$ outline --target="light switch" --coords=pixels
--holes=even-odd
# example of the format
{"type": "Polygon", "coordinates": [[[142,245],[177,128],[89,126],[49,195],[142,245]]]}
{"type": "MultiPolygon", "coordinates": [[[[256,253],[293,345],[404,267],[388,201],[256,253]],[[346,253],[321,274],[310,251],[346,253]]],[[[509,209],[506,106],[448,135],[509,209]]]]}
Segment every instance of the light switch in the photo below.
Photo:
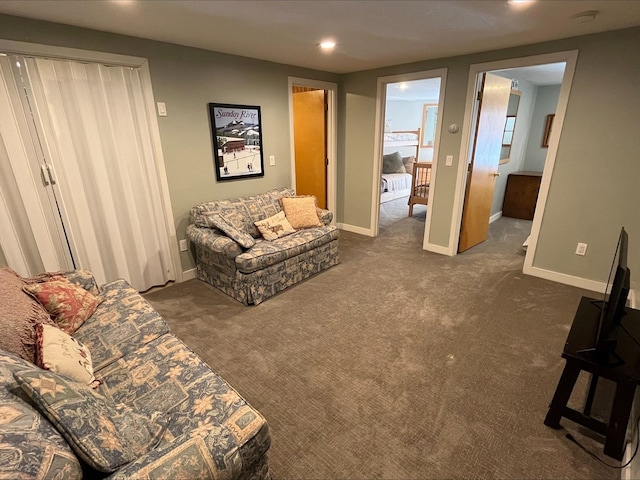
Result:
{"type": "Polygon", "coordinates": [[[157,102],[158,115],[161,116],[167,116],[166,104],[163,102],[157,102]]]}
{"type": "Polygon", "coordinates": [[[452,166],[453,160],[453,156],[451,155],[447,155],[446,158],[445,165],[448,166],[452,166]]]}
{"type": "Polygon", "coordinates": [[[275,156],[274,155],[270,155],[269,160],[271,166],[275,166],[276,164],[275,156]]]}

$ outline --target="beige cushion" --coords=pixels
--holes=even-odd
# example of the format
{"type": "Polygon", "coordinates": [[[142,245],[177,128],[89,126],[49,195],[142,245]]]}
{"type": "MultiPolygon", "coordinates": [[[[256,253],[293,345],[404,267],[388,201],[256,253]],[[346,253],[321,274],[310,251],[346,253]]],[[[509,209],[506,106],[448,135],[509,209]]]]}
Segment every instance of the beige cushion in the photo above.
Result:
{"type": "Polygon", "coordinates": [[[299,229],[319,227],[322,225],[317,213],[317,201],[316,196],[302,196],[282,197],[280,200],[286,218],[294,229],[299,229]]]}
{"type": "Polygon", "coordinates": [[[37,340],[36,353],[36,364],[41,368],[68,376],[86,385],[90,384],[95,380],[90,352],[88,348],[72,337],[58,328],[53,326],[40,324],[36,326],[36,336],[37,340]]]}
{"type": "Polygon", "coordinates": [[[402,160],[406,173],[412,174],[413,172],[413,164],[417,162],[415,156],[409,156],[407,157],[402,157],[402,160]]]}
{"type": "Polygon", "coordinates": [[[284,212],[282,211],[275,215],[261,221],[255,223],[256,226],[266,240],[271,241],[281,237],[295,232],[295,230],[287,219],[284,212]]]}

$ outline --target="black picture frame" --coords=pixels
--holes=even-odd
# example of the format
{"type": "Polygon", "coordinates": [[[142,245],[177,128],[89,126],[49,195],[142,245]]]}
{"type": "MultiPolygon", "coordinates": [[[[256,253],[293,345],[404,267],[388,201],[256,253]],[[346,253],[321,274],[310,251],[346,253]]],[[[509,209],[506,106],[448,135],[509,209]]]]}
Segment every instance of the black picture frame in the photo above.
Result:
{"type": "Polygon", "coordinates": [[[218,181],[223,181],[264,176],[264,164],[261,129],[261,111],[260,106],[256,106],[216,103],[208,103],[213,142],[216,177],[218,181]]]}

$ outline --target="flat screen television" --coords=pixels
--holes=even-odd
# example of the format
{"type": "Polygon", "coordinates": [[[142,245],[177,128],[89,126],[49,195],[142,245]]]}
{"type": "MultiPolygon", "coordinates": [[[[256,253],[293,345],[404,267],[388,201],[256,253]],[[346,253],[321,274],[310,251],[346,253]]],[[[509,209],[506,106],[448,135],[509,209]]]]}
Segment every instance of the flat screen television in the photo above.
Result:
{"type": "Polygon", "coordinates": [[[630,288],[630,270],[627,264],[628,236],[623,226],[620,233],[608,279],[601,307],[594,347],[582,351],[588,353],[593,352],[600,361],[610,362],[611,358],[616,358],[615,351],[617,340],[618,328],[625,313],[625,308],[630,288]]]}

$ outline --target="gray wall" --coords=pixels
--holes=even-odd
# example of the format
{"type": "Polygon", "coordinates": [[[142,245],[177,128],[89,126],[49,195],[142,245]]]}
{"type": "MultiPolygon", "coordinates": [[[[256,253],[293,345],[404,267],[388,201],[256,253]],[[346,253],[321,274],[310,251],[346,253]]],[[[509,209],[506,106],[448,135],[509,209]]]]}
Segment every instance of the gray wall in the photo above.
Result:
{"type": "MultiPolygon", "coordinates": [[[[186,47],[10,16],[0,15],[0,38],[143,57],[148,59],[155,99],[166,103],[168,117],[158,117],[159,126],[172,206],[178,239],[184,238],[190,207],[204,201],[258,193],[272,188],[291,185],[288,91],[288,77],[293,76],[335,82],[339,79],[333,74],[186,47]],[[260,178],[217,183],[215,174],[208,108],[208,102],[234,103],[261,106],[265,163],[265,176],[260,178]],[[268,155],[276,155],[276,166],[269,166],[268,155]]],[[[181,259],[183,272],[195,266],[191,252],[182,252],[181,259]]]]}
{"type": "MultiPolygon", "coordinates": [[[[568,275],[599,281],[606,280],[617,231],[623,223],[631,235],[630,258],[632,271],[640,271],[640,216],[635,212],[640,201],[640,146],[635,130],[640,123],[640,96],[636,93],[640,79],[640,27],[627,29],[484,53],[415,63],[345,75],[342,82],[340,123],[344,128],[345,141],[339,174],[342,180],[339,202],[343,204],[338,221],[370,229],[371,186],[363,159],[373,154],[376,83],[377,77],[442,68],[448,68],[442,124],[463,123],[469,68],[471,64],[577,49],[579,54],[564,127],[560,137],[558,153],[533,266],[568,275]],[[573,255],[578,241],[590,244],[585,257],[573,255]]],[[[439,150],[437,183],[434,188],[430,242],[442,246],[448,246],[452,218],[457,164],[460,160],[461,134],[450,134],[443,127],[439,150]],[[446,154],[454,155],[454,167],[443,167],[446,154]]]]}
{"type": "Polygon", "coordinates": [[[526,148],[523,170],[532,171],[543,171],[548,150],[548,148],[542,147],[542,141],[547,114],[555,114],[560,92],[561,85],[543,86],[538,87],[537,99],[531,121],[531,127],[529,137],[526,148]]]}

